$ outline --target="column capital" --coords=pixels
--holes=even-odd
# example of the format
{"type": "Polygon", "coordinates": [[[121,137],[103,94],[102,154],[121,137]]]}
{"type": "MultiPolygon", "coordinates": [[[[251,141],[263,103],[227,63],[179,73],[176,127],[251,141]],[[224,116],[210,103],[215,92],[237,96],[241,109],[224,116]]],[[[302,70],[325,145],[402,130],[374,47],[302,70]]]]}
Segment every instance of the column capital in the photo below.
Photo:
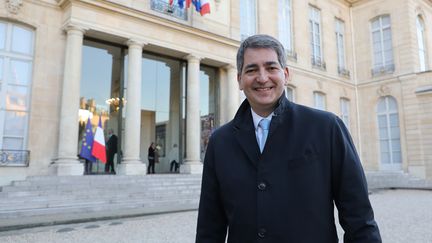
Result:
{"type": "Polygon", "coordinates": [[[237,71],[236,65],[232,63],[230,63],[222,67],[228,71],[237,71]]]}
{"type": "Polygon", "coordinates": [[[148,44],[148,43],[142,40],[134,39],[128,39],[125,43],[129,48],[134,47],[138,47],[142,49],[144,46],[148,44]]]}
{"type": "Polygon", "coordinates": [[[198,62],[203,58],[196,54],[189,54],[184,57],[184,58],[188,60],[188,62],[198,62]]]}
{"type": "Polygon", "coordinates": [[[84,33],[89,29],[85,27],[80,25],[74,24],[68,24],[64,26],[63,29],[67,34],[73,34],[71,33],[77,34],[84,35],[84,33]]]}

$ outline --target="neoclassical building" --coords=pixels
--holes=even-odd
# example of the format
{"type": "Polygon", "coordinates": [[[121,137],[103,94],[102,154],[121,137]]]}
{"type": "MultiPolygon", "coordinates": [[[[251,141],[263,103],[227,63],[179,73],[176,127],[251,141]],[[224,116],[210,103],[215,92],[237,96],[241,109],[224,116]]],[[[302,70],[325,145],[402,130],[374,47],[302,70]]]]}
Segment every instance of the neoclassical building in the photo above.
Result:
{"type": "MultiPolygon", "coordinates": [[[[83,159],[78,156],[83,145],[85,127],[89,120],[94,130],[100,119],[105,133],[111,129],[119,136],[119,152],[115,157],[117,174],[146,175],[147,151],[152,141],[159,147],[160,161],[156,166],[157,173],[169,173],[171,160],[181,161],[180,173],[201,173],[202,162],[209,136],[214,129],[232,119],[244,96],[238,88],[235,55],[241,40],[254,33],[265,33],[279,38],[286,48],[291,78],[286,90],[287,97],[294,102],[333,112],[341,117],[350,131],[366,171],[399,171],[423,178],[432,179],[432,29],[426,23],[432,23],[432,1],[426,0],[210,0],[211,13],[203,16],[193,9],[180,9],[177,4],[170,6],[167,0],[7,0],[0,2],[0,186],[33,175],[84,175],[83,159]]],[[[104,165],[99,162],[93,164],[92,173],[103,173],[104,165]]]]}

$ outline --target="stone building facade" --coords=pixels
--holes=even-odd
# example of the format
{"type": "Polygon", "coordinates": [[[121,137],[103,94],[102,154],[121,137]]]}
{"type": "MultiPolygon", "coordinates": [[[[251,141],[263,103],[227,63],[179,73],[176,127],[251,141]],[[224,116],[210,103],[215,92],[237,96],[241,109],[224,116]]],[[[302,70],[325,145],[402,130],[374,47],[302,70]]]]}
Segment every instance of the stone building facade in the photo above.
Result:
{"type": "MultiPolygon", "coordinates": [[[[350,131],[366,170],[379,171],[401,171],[423,178],[432,178],[432,34],[429,24],[432,20],[432,0],[265,0],[210,0],[211,13],[201,17],[194,9],[180,9],[177,5],[169,6],[167,0],[5,0],[0,7],[0,184],[34,175],[83,175],[83,160],[79,158],[86,123],[90,121],[94,129],[100,120],[105,132],[111,129],[119,136],[119,152],[116,158],[117,174],[146,174],[147,149],[153,141],[159,146],[160,162],[155,170],[161,173],[169,172],[170,161],[175,160],[183,163],[180,168],[182,173],[200,173],[207,142],[212,130],[232,119],[244,95],[239,91],[236,76],[235,55],[241,40],[247,36],[256,33],[268,34],[279,38],[286,47],[291,78],[285,94],[294,102],[329,111],[341,116],[350,131]]],[[[103,164],[95,163],[92,169],[93,174],[103,172],[103,164]]]]}

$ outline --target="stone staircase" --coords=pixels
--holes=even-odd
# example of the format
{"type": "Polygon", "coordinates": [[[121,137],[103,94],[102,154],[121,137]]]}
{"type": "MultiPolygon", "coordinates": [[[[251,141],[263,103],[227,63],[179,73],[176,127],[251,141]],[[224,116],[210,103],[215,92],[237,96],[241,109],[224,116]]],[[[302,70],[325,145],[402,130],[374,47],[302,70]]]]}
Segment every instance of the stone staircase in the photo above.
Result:
{"type": "Polygon", "coordinates": [[[367,171],[365,172],[369,190],[390,188],[394,188],[417,189],[428,189],[432,190],[432,181],[428,180],[421,179],[413,176],[407,173],[399,171],[367,171]]]}
{"type": "Polygon", "coordinates": [[[111,175],[77,176],[42,176],[30,177],[22,181],[14,181],[11,185],[0,187],[0,231],[53,224],[82,222],[92,220],[136,216],[158,213],[189,210],[196,210],[198,206],[201,183],[201,175],[165,174],[159,175],[133,176],[111,175]]]}

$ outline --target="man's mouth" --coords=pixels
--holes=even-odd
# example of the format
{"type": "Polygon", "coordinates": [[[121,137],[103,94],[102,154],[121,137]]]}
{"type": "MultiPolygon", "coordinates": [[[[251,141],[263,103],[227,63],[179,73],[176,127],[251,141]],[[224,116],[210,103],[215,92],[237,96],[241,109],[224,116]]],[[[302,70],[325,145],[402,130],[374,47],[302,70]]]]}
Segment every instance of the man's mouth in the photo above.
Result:
{"type": "Polygon", "coordinates": [[[268,91],[272,89],[272,87],[263,87],[259,88],[255,88],[256,91],[268,91]]]}

